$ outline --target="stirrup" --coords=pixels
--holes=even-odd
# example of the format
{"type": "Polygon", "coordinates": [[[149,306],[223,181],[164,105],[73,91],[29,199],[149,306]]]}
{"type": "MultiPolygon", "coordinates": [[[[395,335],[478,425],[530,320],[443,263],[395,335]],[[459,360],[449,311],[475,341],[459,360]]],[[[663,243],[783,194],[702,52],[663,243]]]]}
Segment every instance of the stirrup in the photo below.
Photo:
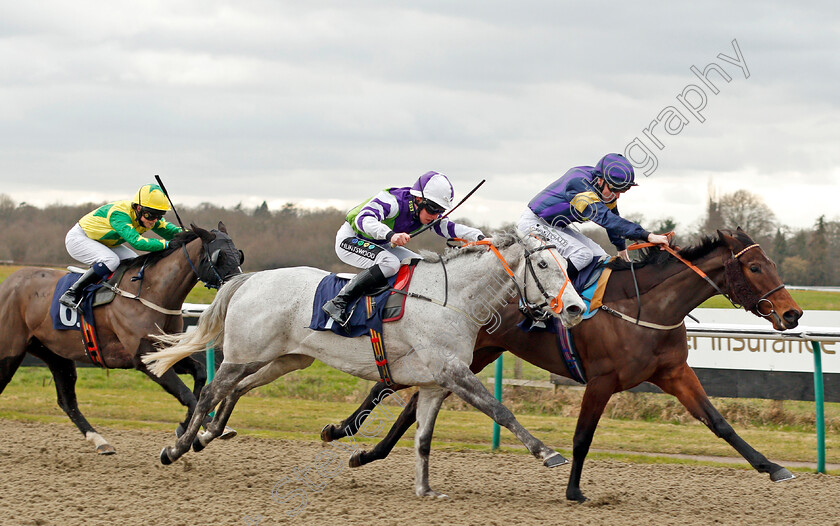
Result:
{"type": "Polygon", "coordinates": [[[77,311],[80,307],[82,299],[81,298],[77,299],[74,304],[72,297],[65,300],[65,296],[64,293],[58,300],[59,304],[63,306],[77,311]]]}

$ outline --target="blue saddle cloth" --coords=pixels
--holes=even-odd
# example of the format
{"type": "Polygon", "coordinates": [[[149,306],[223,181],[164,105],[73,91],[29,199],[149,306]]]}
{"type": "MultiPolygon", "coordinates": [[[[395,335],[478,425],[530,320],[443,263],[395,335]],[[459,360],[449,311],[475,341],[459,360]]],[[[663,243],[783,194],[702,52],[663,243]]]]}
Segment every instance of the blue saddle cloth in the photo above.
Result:
{"type": "Polygon", "coordinates": [[[369,334],[370,328],[381,333],[383,322],[383,313],[390,291],[397,279],[396,274],[388,279],[388,288],[381,293],[371,298],[373,303],[372,314],[368,319],[364,296],[353,305],[347,307],[354,310],[347,325],[343,327],[335,323],[322,309],[323,304],[335,297],[341,289],[350,280],[339,277],[335,274],[330,274],[322,279],[317,288],[314,296],[312,317],[309,329],[322,331],[329,330],[336,334],[347,337],[356,337],[369,334]]]}
{"type": "MultiPolygon", "coordinates": [[[[60,304],[58,300],[63,293],[74,283],[81,277],[81,274],[74,273],[70,273],[60,278],[56,285],[50,308],[50,313],[53,323],[54,330],[81,330],[79,318],[76,311],[60,304]]],[[[81,305],[82,312],[86,320],[92,325],[94,324],[93,309],[94,292],[102,286],[101,284],[93,284],[85,288],[83,292],[84,296],[81,305]]]]}

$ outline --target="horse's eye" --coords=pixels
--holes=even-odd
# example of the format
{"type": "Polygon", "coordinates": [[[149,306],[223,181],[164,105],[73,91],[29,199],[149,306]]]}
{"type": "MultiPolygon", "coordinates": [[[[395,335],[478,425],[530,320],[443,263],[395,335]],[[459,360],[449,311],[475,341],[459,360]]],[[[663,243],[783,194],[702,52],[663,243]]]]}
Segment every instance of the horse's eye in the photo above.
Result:
{"type": "Polygon", "coordinates": [[[544,269],[548,268],[548,264],[544,261],[539,261],[538,263],[538,267],[542,269],[544,269]]]}
{"type": "Polygon", "coordinates": [[[760,267],[757,265],[754,264],[750,266],[749,270],[754,273],[759,273],[760,271],[760,267]]]}

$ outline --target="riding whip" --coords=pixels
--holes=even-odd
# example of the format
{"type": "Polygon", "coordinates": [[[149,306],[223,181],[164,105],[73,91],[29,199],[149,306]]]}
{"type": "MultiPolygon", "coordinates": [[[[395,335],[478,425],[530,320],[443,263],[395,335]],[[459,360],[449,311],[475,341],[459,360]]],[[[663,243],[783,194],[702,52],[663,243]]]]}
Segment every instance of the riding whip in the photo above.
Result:
{"type": "Polygon", "coordinates": [[[164,185],[159,175],[155,175],[155,178],[158,184],[161,188],[164,194],[167,198],[178,221],[181,228],[185,231],[188,230],[184,226],[171,198],[164,185]]]}
{"type": "MultiPolygon", "coordinates": [[[[486,182],[486,179],[482,179],[459,203],[452,208],[444,215],[440,217],[428,224],[412,232],[408,234],[413,237],[435,226],[440,223],[443,219],[447,217],[456,209],[462,204],[486,182]]],[[[392,242],[391,245],[393,247],[395,246],[392,242]]]]}

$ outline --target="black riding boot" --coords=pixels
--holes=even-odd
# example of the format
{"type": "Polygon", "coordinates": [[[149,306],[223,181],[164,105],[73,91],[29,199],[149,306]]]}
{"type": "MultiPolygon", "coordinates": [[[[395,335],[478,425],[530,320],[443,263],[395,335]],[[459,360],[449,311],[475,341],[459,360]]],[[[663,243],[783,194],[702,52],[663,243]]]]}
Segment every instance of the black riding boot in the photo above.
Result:
{"type": "MultiPolygon", "coordinates": [[[[76,309],[81,299],[81,292],[89,285],[97,283],[103,279],[100,274],[103,270],[98,264],[87,270],[59,299],[60,304],[70,308],[76,309]]],[[[103,269],[107,271],[107,266],[103,269]]]]}
{"type": "Polygon", "coordinates": [[[339,292],[336,297],[328,301],[322,306],[322,310],[326,313],[337,323],[343,326],[347,324],[350,316],[346,311],[347,307],[352,304],[359,298],[382,287],[387,284],[387,280],[378,266],[374,266],[360,272],[349,281],[339,292]]]}

